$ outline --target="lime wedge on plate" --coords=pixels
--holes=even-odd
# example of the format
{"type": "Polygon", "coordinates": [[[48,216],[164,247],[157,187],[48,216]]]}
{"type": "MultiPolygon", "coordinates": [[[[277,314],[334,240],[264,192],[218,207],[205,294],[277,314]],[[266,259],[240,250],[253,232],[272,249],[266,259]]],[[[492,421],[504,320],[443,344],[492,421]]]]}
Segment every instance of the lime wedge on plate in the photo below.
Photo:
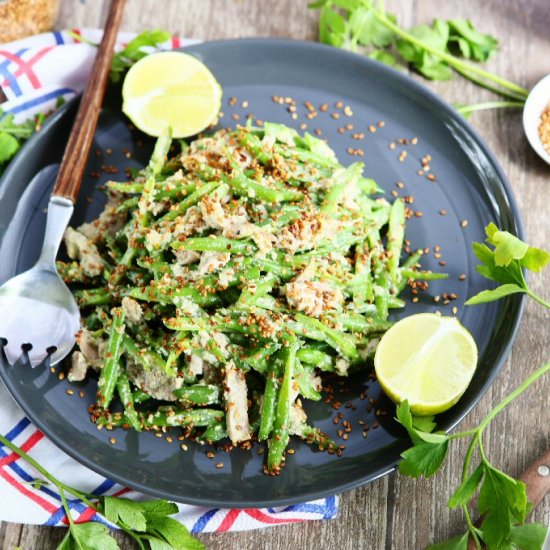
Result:
{"type": "Polygon", "coordinates": [[[456,403],[468,387],[476,368],[478,356],[477,346],[472,336],[460,323],[456,318],[426,313],[409,316],[399,321],[384,334],[380,341],[375,354],[375,370],[381,386],[388,396],[398,404],[407,399],[413,413],[419,415],[438,414],[448,409],[456,403]]]}
{"type": "Polygon", "coordinates": [[[221,103],[222,88],[207,67],[193,56],[180,52],[162,52],[149,55],[143,58],[130,68],[125,78],[122,91],[123,101],[122,110],[140,130],[152,136],[160,136],[169,126],[172,130],[172,137],[182,138],[194,135],[216,122],[221,103]]]}

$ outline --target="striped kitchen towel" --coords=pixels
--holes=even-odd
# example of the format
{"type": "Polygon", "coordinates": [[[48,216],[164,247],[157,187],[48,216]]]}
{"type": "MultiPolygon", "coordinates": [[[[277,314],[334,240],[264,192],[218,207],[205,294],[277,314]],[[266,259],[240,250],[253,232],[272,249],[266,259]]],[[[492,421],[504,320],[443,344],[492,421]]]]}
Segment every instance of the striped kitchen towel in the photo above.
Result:
{"type": "MultiPolygon", "coordinates": [[[[60,98],[69,99],[82,90],[88,77],[96,50],[86,42],[98,43],[102,31],[91,29],[74,29],[69,31],[46,33],[0,46],[0,86],[7,100],[0,104],[2,111],[13,113],[19,122],[40,112],[53,110],[60,98]]],[[[20,447],[58,478],[75,488],[98,495],[115,495],[143,501],[147,497],[95,474],[66,455],[45,438],[30,422],[0,382],[0,433],[20,447]]],[[[6,448],[0,446],[0,520],[21,523],[52,525],[68,525],[62,505],[61,498],[54,486],[32,483],[42,477],[35,469],[6,448]]],[[[247,530],[288,523],[335,518],[338,510],[337,496],[280,508],[234,510],[230,509],[213,509],[179,504],[179,518],[193,533],[247,530]]],[[[73,517],[78,522],[104,520],[77,498],[69,501],[73,517]]],[[[161,46],[166,49],[187,45],[197,41],[174,38],[161,46]]],[[[119,37],[119,47],[132,38],[133,34],[121,33],[119,37]]]]}

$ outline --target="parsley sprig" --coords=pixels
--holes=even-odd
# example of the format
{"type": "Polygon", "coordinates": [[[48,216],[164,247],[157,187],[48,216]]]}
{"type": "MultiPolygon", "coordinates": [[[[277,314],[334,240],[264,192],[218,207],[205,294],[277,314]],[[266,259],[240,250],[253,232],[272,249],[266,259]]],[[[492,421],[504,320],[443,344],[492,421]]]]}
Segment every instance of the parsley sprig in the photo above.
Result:
{"type": "Polygon", "coordinates": [[[402,474],[415,478],[420,476],[431,477],[441,468],[452,440],[469,437],[470,441],[464,460],[461,483],[448,501],[449,508],[462,508],[469,531],[448,541],[430,546],[428,550],[467,550],[468,540],[471,535],[479,548],[483,542],[489,550],[502,549],[541,550],[547,531],[547,526],[535,523],[524,524],[530,508],[524,483],[511,477],[489,462],[483,443],[483,434],[490,422],[514,400],[522,394],[535,382],[550,371],[550,362],[536,371],[506,397],[473,429],[448,435],[442,432],[432,432],[435,426],[432,417],[414,417],[406,400],[397,407],[397,419],[407,431],[414,445],[402,454],[403,459],[398,466],[402,474]],[[478,488],[477,509],[483,518],[479,528],[474,525],[468,506],[473,499],[478,488]],[[477,451],[477,466],[472,469],[472,462],[477,451]]]}
{"type": "Polygon", "coordinates": [[[98,496],[80,491],[64,483],[55,477],[23,450],[0,434],[0,443],[18,455],[37,470],[45,478],[35,480],[31,485],[38,487],[50,483],[57,487],[70,525],[66,535],[57,550],[119,550],[118,541],[111,535],[108,526],[97,522],[77,523],[73,520],[67,498],[67,494],[72,494],[132,537],[140,550],[202,550],[205,546],[192,536],[184,525],[170,516],[178,512],[178,505],[164,500],[155,500],[140,502],[113,496],[98,496]]]}
{"type": "Polygon", "coordinates": [[[11,113],[5,113],[0,107],[0,175],[7,164],[15,155],[22,145],[37,129],[41,127],[43,120],[43,116],[38,117],[18,124],[14,120],[14,115],[11,113]]]}
{"type": "Polygon", "coordinates": [[[517,293],[524,293],[546,308],[550,308],[550,303],[536,294],[528,287],[524,274],[524,269],[534,272],[540,272],[550,261],[550,253],[544,250],[530,246],[507,231],[501,231],[493,222],[486,227],[487,243],[472,243],[474,253],[481,263],[476,268],[481,275],[490,280],[501,284],[495,288],[483,291],[468,300],[465,305],[474,305],[494,301],[509,295],[517,293]]]}
{"type": "Polygon", "coordinates": [[[457,105],[457,109],[466,116],[475,111],[492,108],[523,107],[529,90],[479,67],[476,63],[485,61],[498,50],[498,42],[495,37],[477,31],[471,21],[462,19],[434,20],[431,25],[420,25],[406,30],[398,24],[395,15],[385,11],[383,3],[372,0],[319,0],[309,4],[310,9],[320,9],[319,36],[321,42],[356,52],[363,52],[370,57],[392,66],[407,65],[430,80],[450,80],[455,72],[502,97],[506,101],[494,101],[471,105],[457,105]]]}

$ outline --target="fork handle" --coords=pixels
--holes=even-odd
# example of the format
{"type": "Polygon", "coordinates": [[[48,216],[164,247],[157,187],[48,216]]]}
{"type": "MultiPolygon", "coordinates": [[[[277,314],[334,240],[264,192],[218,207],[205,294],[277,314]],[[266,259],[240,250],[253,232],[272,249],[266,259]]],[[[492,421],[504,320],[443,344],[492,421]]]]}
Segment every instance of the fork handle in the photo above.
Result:
{"type": "Polygon", "coordinates": [[[110,70],[116,38],[121,21],[126,0],[111,0],[110,8],[103,35],[87,85],[81,100],[74,124],[64,153],[53,192],[54,196],[64,197],[75,203],[79,192],[82,178],[88,158],[98,120],[110,70]]]}

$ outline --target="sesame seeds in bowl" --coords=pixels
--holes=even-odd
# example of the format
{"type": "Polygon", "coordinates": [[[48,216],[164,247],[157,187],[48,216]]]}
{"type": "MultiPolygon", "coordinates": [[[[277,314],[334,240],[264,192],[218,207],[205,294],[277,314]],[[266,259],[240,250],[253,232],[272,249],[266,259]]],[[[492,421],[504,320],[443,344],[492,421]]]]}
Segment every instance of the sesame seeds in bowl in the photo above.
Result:
{"type": "Polygon", "coordinates": [[[523,113],[523,124],[525,133],[530,144],[535,151],[546,163],[550,164],[550,75],[547,75],[533,87],[526,101],[523,113]]]}

